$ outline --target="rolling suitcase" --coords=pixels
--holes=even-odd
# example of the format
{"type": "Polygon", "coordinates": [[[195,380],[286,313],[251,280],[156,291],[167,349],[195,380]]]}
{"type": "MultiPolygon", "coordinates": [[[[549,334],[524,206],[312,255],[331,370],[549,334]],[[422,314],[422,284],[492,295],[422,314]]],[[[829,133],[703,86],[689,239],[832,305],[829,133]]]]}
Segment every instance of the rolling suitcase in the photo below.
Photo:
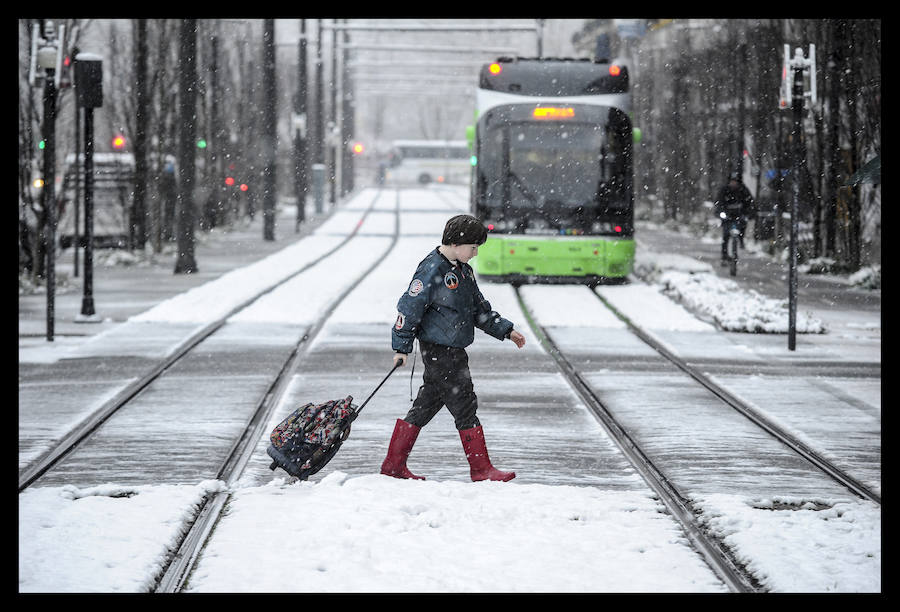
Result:
{"type": "Polygon", "coordinates": [[[292,476],[305,480],[322,469],[333,457],[350,434],[350,426],[368,402],[397,368],[399,364],[394,366],[364,402],[358,407],[352,403],[353,397],[330,400],[320,404],[307,403],[292,411],[271,433],[267,453],[272,460],[270,470],[281,468],[292,476]]]}

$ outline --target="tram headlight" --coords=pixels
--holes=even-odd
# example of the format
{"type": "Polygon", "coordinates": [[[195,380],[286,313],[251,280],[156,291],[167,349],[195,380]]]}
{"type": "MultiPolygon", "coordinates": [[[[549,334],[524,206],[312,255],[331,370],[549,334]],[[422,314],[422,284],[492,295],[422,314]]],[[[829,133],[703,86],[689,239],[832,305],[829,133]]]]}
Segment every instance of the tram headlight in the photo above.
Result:
{"type": "Polygon", "coordinates": [[[488,231],[499,231],[501,232],[515,228],[517,224],[514,220],[504,219],[497,220],[493,220],[488,223],[488,231]]]}
{"type": "Polygon", "coordinates": [[[608,221],[604,221],[602,222],[598,221],[593,223],[591,229],[592,233],[597,234],[609,234],[614,232],[621,233],[621,227],[619,226],[614,227],[612,223],[608,221]]]}

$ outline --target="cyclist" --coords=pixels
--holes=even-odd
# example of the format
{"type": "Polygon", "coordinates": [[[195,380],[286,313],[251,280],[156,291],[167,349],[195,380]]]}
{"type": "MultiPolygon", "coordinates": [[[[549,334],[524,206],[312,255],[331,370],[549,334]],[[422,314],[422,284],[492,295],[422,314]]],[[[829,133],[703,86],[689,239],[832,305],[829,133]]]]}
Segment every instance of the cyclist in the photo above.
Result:
{"type": "Polygon", "coordinates": [[[727,245],[729,234],[730,222],[736,218],[740,234],[741,247],[744,247],[743,238],[748,218],[753,215],[754,207],[754,201],[748,189],[743,183],[739,173],[734,172],[729,175],[728,183],[720,189],[715,202],[715,211],[722,220],[721,266],[727,264],[727,245]]]}

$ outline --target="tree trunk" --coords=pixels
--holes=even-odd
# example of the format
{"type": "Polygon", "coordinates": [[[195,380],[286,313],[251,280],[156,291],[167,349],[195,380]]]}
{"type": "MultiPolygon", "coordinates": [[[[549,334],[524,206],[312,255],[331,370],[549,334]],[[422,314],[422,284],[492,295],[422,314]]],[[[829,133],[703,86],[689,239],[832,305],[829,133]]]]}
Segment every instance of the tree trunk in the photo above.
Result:
{"type": "Polygon", "coordinates": [[[831,21],[830,36],[831,51],[827,74],[828,108],[828,145],[829,157],[823,220],[825,239],[824,251],[825,255],[833,258],[837,258],[836,223],[838,192],[841,181],[840,120],[840,93],[841,75],[843,68],[843,50],[845,43],[845,23],[842,19],[831,21]]]}
{"type": "MultiPolygon", "coordinates": [[[[846,95],[848,122],[848,132],[850,163],[848,173],[851,177],[860,167],[860,154],[858,126],[860,93],[858,83],[856,69],[846,70],[846,95]]],[[[859,185],[848,187],[848,252],[847,263],[851,271],[857,271],[861,264],[861,206],[859,194],[859,185]]],[[[848,37],[848,56],[852,57],[856,45],[857,29],[852,21],[849,26],[848,37]]]]}
{"type": "Polygon", "coordinates": [[[263,115],[264,153],[265,165],[263,171],[263,238],[267,241],[275,241],[276,184],[277,143],[276,88],[275,27],[273,19],[266,19],[264,27],[264,64],[263,68],[264,90],[263,115]]]}
{"type": "Polygon", "coordinates": [[[196,132],[195,116],[197,79],[196,70],[196,47],[197,25],[195,19],[182,19],[180,30],[179,87],[179,103],[181,130],[179,141],[178,170],[179,174],[178,223],[178,250],[174,274],[197,272],[197,267],[194,255],[194,195],[195,163],[194,152],[196,132]]]}
{"type": "Polygon", "coordinates": [[[135,126],[134,151],[135,166],[134,187],[131,221],[131,246],[143,250],[147,239],[146,189],[148,176],[147,161],[147,118],[148,108],[146,82],[148,49],[147,44],[147,22],[143,19],[136,19],[135,52],[135,126]]]}

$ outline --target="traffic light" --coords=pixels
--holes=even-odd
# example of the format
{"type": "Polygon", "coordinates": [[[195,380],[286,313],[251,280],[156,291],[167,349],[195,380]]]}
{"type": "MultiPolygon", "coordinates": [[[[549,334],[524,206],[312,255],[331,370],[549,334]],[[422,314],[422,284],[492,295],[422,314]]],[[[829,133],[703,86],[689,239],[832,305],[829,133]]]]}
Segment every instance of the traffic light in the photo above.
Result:
{"type": "Polygon", "coordinates": [[[112,145],[113,149],[117,151],[121,151],[125,149],[126,140],[123,135],[120,134],[115,136],[112,140],[112,145]]]}
{"type": "Polygon", "coordinates": [[[235,176],[242,173],[238,170],[235,163],[229,163],[227,167],[224,181],[227,187],[237,187],[240,191],[245,192],[249,190],[249,187],[247,183],[239,183],[235,176]]]}
{"type": "Polygon", "coordinates": [[[233,176],[227,176],[225,179],[225,184],[229,187],[233,187],[237,184],[239,190],[244,192],[248,191],[249,187],[247,183],[242,183],[238,184],[236,180],[233,176]]]}
{"type": "Polygon", "coordinates": [[[363,144],[359,142],[355,142],[352,147],[352,151],[355,155],[359,155],[363,153],[364,151],[364,146],[363,144]]]}
{"type": "Polygon", "coordinates": [[[60,88],[68,88],[72,86],[73,59],[71,55],[67,55],[63,58],[60,77],[60,88]]]}

